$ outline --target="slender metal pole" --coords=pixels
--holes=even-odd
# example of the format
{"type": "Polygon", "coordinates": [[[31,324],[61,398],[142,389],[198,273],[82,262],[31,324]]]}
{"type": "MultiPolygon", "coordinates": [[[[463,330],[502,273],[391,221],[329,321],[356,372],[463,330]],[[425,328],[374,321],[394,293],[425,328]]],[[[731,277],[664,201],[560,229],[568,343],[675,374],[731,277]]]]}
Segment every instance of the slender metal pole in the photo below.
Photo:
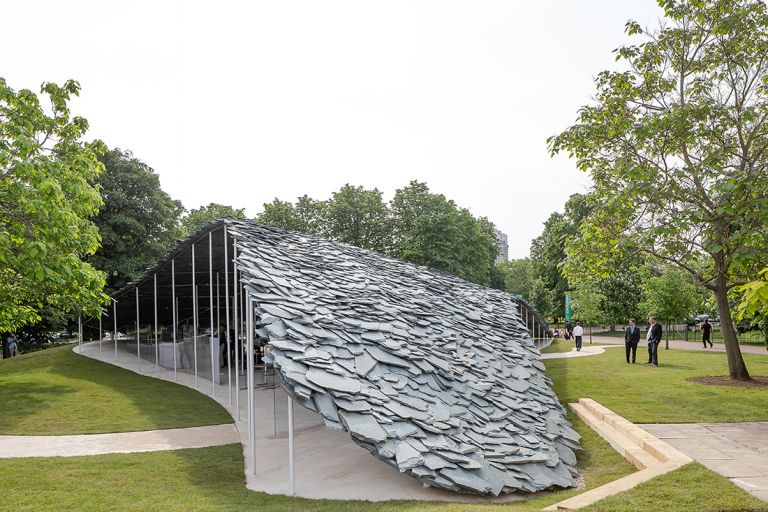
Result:
{"type": "Polygon", "coordinates": [[[172,259],[171,263],[172,267],[172,305],[173,337],[173,358],[174,380],[176,383],[177,379],[177,331],[177,305],[175,293],[175,259],[172,259]]]}
{"type": "Polygon", "coordinates": [[[247,356],[247,381],[248,413],[249,437],[252,460],[252,474],[256,474],[255,426],[254,420],[255,416],[254,411],[254,390],[253,385],[254,377],[253,372],[254,368],[253,353],[253,312],[251,298],[247,297],[246,324],[247,356]]]}
{"type": "Polygon", "coordinates": [[[83,339],[82,330],[82,321],[81,316],[78,316],[78,337],[79,353],[82,353],[82,337],[83,339]]]}
{"type": "Polygon", "coordinates": [[[195,246],[193,242],[192,247],[192,287],[193,309],[193,348],[194,362],[195,384],[196,389],[199,385],[198,376],[197,344],[196,342],[197,334],[197,291],[195,273],[196,275],[195,266],[195,246]]]}
{"type": "Polygon", "coordinates": [[[140,349],[140,341],[139,306],[139,290],[138,285],[135,289],[136,293],[136,330],[137,352],[137,362],[138,366],[137,371],[141,372],[140,371],[141,366],[140,349]]]}
{"type": "Polygon", "coordinates": [[[294,424],[293,401],[290,395],[288,397],[288,439],[289,473],[289,493],[291,496],[295,495],[295,475],[294,452],[294,424]]]}
{"type": "Polygon", "coordinates": [[[213,264],[212,241],[212,231],[209,231],[209,302],[210,334],[209,338],[210,344],[211,369],[212,396],[215,396],[215,387],[216,383],[215,376],[215,372],[218,368],[215,368],[214,339],[213,293],[213,264]]]}
{"type": "Polygon", "coordinates": [[[240,390],[239,386],[240,366],[240,356],[242,345],[240,342],[239,333],[242,329],[239,329],[239,314],[238,301],[239,289],[237,277],[237,265],[236,261],[237,255],[237,241],[233,240],[233,299],[233,313],[235,353],[235,393],[236,419],[240,421],[240,390]]]}
{"type": "Polygon", "coordinates": [[[232,355],[231,344],[236,342],[230,339],[230,328],[229,275],[228,246],[228,239],[227,228],[225,225],[224,230],[224,266],[225,288],[225,307],[226,329],[226,340],[228,380],[229,396],[230,407],[233,403],[232,383],[232,376],[231,353],[232,355]]]}
{"type": "Polygon", "coordinates": [[[117,338],[118,340],[117,319],[117,308],[116,310],[117,302],[115,299],[112,299],[113,303],[113,335],[114,347],[115,363],[118,359],[118,345],[117,338]]]}
{"type": "Polygon", "coordinates": [[[103,310],[101,310],[102,313],[100,314],[99,319],[99,350],[101,353],[102,349],[103,334],[102,325],[102,320],[103,310]]]}
{"type": "Polygon", "coordinates": [[[159,357],[158,334],[158,321],[157,298],[157,277],[155,272],[154,277],[154,325],[155,345],[156,373],[159,373],[159,357]]]}

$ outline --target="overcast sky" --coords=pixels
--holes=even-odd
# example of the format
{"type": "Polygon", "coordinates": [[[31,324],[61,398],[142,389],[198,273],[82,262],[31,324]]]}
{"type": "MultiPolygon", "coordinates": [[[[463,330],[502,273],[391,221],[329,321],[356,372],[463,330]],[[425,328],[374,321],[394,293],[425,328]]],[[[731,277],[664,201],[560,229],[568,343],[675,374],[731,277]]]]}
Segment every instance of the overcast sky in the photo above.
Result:
{"type": "Polygon", "coordinates": [[[40,83],[74,78],[82,84],[82,94],[72,108],[91,122],[90,137],[101,139],[110,146],[128,149],[158,172],[164,189],[190,209],[213,201],[244,208],[253,216],[275,197],[292,200],[302,194],[324,199],[345,183],[380,188],[387,198],[411,180],[420,180],[479,215],[487,216],[509,236],[510,257],[527,257],[531,239],[540,233],[543,221],[573,193],[584,191],[590,182],[567,157],[549,158],[545,139],[573,122],[578,108],[590,100],[596,73],[615,66],[612,50],[626,40],[622,29],[627,19],[653,24],[660,14],[655,0],[435,1],[184,1],[30,1],[4,2],[0,49],[0,74],[12,87],[39,90],[40,83]]]}

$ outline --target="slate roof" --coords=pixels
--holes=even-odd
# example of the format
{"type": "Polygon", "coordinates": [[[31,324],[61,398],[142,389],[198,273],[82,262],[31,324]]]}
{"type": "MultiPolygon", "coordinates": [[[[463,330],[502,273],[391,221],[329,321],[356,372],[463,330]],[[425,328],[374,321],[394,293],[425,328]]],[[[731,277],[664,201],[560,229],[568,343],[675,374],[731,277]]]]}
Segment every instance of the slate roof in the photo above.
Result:
{"type": "Polygon", "coordinates": [[[573,486],[577,475],[575,450],[579,449],[579,437],[565,418],[536,349],[518,315],[514,297],[439,272],[334,241],[266,227],[251,222],[228,220],[226,225],[238,244],[238,267],[248,291],[256,302],[263,326],[259,333],[271,341],[271,358],[284,387],[302,405],[321,414],[327,427],[349,432],[353,441],[396,469],[435,487],[487,495],[573,486]]]}

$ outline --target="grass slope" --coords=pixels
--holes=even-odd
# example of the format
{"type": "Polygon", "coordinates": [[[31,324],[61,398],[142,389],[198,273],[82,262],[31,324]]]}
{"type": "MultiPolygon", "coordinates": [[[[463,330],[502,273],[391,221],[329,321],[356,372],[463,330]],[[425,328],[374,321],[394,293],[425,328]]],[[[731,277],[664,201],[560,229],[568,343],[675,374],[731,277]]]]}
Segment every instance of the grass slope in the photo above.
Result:
{"type": "Polygon", "coordinates": [[[179,385],[138,375],[132,372],[73,353],[72,346],[63,346],[0,361],[0,434],[35,435],[55,435],[134,431],[217,424],[233,422],[231,416],[217,403],[200,393],[179,385]]]}
{"type": "MultiPolygon", "coordinates": [[[[574,402],[583,397],[591,397],[634,423],[678,423],[764,421],[768,420],[768,388],[744,388],[704,385],[685,381],[690,376],[728,375],[725,353],[676,350],[660,350],[660,368],[655,368],[641,363],[648,359],[644,347],[638,347],[638,365],[626,364],[624,350],[613,348],[600,355],[580,358],[544,360],[555,391],[562,403],[574,402]]],[[[753,375],[768,375],[768,356],[744,354],[746,364],[753,375]]]]}

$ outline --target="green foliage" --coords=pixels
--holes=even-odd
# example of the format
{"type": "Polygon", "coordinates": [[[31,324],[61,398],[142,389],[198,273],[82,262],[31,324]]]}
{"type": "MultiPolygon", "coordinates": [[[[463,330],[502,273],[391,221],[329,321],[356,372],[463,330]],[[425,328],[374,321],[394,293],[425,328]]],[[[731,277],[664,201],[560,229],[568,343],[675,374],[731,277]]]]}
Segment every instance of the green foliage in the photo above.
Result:
{"type": "Polygon", "coordinates": [[[582,225],[581,236],[569,242],[566,275],[580,279],[606,275],[623,255],[638,250],[684,269],[716,295],[719,315],[724,327],[732,377],[747,378],[732,324],[727,292],[742,282],[753,279],[768,262],[768,167],[765,156],[768,152],[768,64],[768,8],[758,0],[728,1],[660,0],[667,21],[657,30],[645,30],[636,23],[627,24],[627,32],[642,41],[615,50],[627,70],[599,72],[594,103],[580,108],[577,123],[549,141],[552,153],[566,152],[576,158],[578,167],[591,174],[595,209],[582,225]],[[699,265],[703,256],[708,265],[699,265]]]}
{"type": "Polygon", "coordinates": [[[737,289],[742,295],[738,310],[740,318],[750,317],[755,315],[768,313],[768,266],[760,272],[759,279],[750,282],[741,286],[737,289]]]}
{"type": "Polygon", "coordinates": [[[574,319],[583,323],[590,325],[601,322],[604,316],[602,305],[605,301],[605,296],[601,294],[595,283],[586,281],[579,283],[576,287],[571,290],[572,303],[574,319]]]}
{"type": "Polygon", "coordinates": [[[264,204],[264,211],[256,218],[257,222],[283,229],[321,236],[325,235],[325,226],[324,222],[326,202],[322,201],[317,201],[305,195],[297,199],[295,207],[292,203],[275,198],[272,203],[264,204]]]}
{"type": "Polygon", "coordinates": [[[208,222],[216,220],[220,218],[227,218],[246,219],[245,209],[237,209],[227,205],[223,205],[216,203],[210,203],[206,206],[202,206],[199,208],[191,210],[181,218],[181,232],[182,236],[187,236],[195,232],[208,222]]]}
{"type": "Polygon", "coordinates": [[[489,285],[491,272],[498,250],[493,224],[484,218],[475,219],[468,210],[461,208],[441,194],[432,194],[426,184],[412,181],[408,186],[397,190],[390,204],[393,229],[392,254],[399,258],[446,272],[483,285],[489,285]]]}
{"type": "Polygon", "coordinates": [[[494,270],[494,277],[497,281],[491,285],[511,294],[520,296],[533,306],[535,310],[546,317],[553,316],[551,309],[554,299],[554,293],[546,287],[543,281],[533,273],[533,264],[530,258],[505,260],[497,264],[494,270]]]}
{"type": "Polygon", "coordinates": [[[646,316],[655,316],[661,321],[674,322],[684,320],[694,315],[700,303],[701,289],[693,283],[690,274],[677,268],[668,265],[663,267],[659,275],[650,275],[642,282],[643,299],[639,306],[646,316]]]}
{"type": "Polygon", "coordinates": [[[545,314],[549,313],[556,318],[562,317],[564,309],[564,302],[566,293],[570,286],[568,281],[562,270],[566,257],[565,246],[568,241],[579,235],[579,227],[582,220],[591,213],[592,205],[589,196],[581,194],[573,194],[566,203],[564,213],[553,212],[545,223],[542,234],[532,241],[530,252],[534,276],[542,281],[543,287],[549,291],[551,301],[548,306],[538,310],[545,314]]]}
{"type": "Polygon", "coordinates": [[[330,238],[387,254],[418,264],[431,267],[483,285],[491,284],[492,271],[498,250],[493,224],[484,218],[475,218],[468,210],[461,208],[441,194],[432,194],[426,184],[413,181],[406,187],[397,190],[393,199],[387,206],[380,191],[345,185],[328,200],[320,202],[303,195],[295,204],[277,199],[264,206],[264,212],[257,217],[258,222],[277,227],[330,238]]]}
{"type": "Polygon", "coordinates": [[[105,149],[101,142],[86,143],[81,140],[89,126],[84,118],[71,115],[68,105],[70,98],[79,94],[79,83],[70,80],[61,86],[51,83],[42,84],[42,92],[49,98],[51,115],[47,114],[37,95],[25,89],[16,92],[0,77],[0,331],[13,330],[40,320],[40,311],[45,305],[63,311],[97,315],[106,297],[103,293],[104,275],[82,260],[96,251],[100,241],[97,227],[88,219],[97,212],[101,204],[98,189],[91,184],[103,169],[96,156],[105,149]]]}
{"type": "Polygon", "coordinates": [[[173,199],[161,189],[159,178],[153,169],[133,156],[130,152],[112,149],[100,157],[106,170],[97,181],[103,195],[103,205],[95,220],[102,237],[102,246],[91,259],[92,264],[106,273],[108,291],[115,291],[137,277],[166,252],[181,235],[178,219],[183,211],[182,203],[173,199]]]}
{"type": "MultiPolygon", "coordinates": [[[[323,212],[325,228],[324,233],[327,237],[357,246],[380,252],[387,252],[390,241],[390,225],[388,209],[382,198],[382,194],[378,189],[366,190],[360,186],[356,187],[346,184],[338,191],[333,193],[331,199],[326,202],[323,212]]],[[[308,207],[313,203],[307,202],[308,207]]]]}

